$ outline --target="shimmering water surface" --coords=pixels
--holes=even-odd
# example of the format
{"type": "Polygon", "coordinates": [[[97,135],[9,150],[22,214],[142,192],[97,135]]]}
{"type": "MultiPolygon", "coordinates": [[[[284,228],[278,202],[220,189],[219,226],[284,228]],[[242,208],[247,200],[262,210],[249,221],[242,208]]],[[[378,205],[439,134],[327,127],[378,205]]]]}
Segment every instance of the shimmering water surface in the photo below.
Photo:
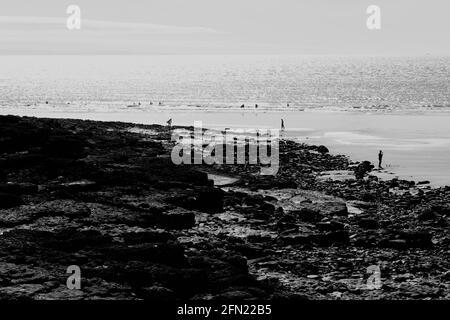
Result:
{"type": "Polygon", "coordinates": [[[260,109],[281,110],[302,110],[307,109],[331,111],[356,110],[376,112],[395,111],[450,111],[450,57],[435,57],[431,56],[415,57],[309,56],[169,56],[0,56],[0,106],[21,106],[59,108],[82,110],[114,110],[133,105],[137,108],[151,109],[166,108],[238,108],[243,104],[252,109],[257,103],[260,109]]]}
{"type": "Polygon", "coordinates": [[[419,57],[303,56],[0,56],[0,113],[54,117],[62,117],[164,124],[171,117],[175,125],[193,125],[195,121],[203,121],[204,127],[225,128],[279,128],[281,117],[285,120],[287,136],[303,141],[326,144],[334,153],[344,153],[358,160],[368,159],[375,162],[379,148],[384,150],[387,169],[404,178],[431,180],[436,185],[450,184],[450,57],[425,56],[419,57]]]}

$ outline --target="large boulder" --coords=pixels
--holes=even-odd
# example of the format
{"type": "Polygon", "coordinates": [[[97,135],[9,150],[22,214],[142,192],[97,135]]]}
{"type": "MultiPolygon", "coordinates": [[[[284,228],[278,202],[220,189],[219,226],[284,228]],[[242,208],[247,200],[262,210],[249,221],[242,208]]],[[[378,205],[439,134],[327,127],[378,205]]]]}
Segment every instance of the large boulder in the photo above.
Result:
{"type": "Polygon", "coordinates": [[[328,148],[322,145],[321,145],[317,147],[317,151],[322,154],[324,154],[329,153],[329,152],[328,148]]]}
{"type": "Polygon", "coordinates": [[[362,161],[354,170],[356,179],[361,179],[369,172],[371,172],[374,167],[369,161],[362,161]]]}

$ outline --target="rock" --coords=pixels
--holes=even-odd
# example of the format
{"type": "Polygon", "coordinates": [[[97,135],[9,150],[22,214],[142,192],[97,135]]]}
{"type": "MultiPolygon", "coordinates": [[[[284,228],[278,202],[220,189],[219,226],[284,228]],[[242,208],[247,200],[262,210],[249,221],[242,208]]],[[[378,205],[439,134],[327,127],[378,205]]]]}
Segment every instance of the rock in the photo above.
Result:
{"type": "Polygon", "coordinates": [[[361,179],[369,172],[374,168],[374,164],[373,166],[369,161],[363,161],[354,169],[356,179],[361,179]]]}
{"type": "MultiPolygon", "coordinates": [[[[214,187],[214,181],[209,179],[207,173],[195,170],[191,168],[181,167],[173,166],[175,167],[169,167],[170,171],[166,174],[172,179],[169,181],[178,181],[190,184],[193,184],[197,186],[201,186],[214,187]]],[[[167,168],[164,169],[167,170],[167,168]]],[[[170,157],[169,160],[170,162],[170,157]]],[[[164,176],[166,175],[161,175],[164,176]]]]}
{"type": "Polygon", "coordinates": [[[377,204],[372,202],[368,202],[356,200],[354,201],[353,201],[350,203],[358,208],[365,209],[375,209],[377,206],[377,204]]]}
{"type": "Polygon", "coordinates": [[[383,240],[380,242],[380,246],[390,248],[402,250],[407,249],[408,247],[407,241],[403,239],[394,239],[390,240],[383,240]]]}
{"type": "Polygon", "coordinates": [[[50,238],[45,237],[42,242],[42,245],[55,248],[59,250],[75,251],[86,247],[100,246],[111,242],[111,236],[101,234],[98,230],[88,230],[80,231],[72,229],[66,229],[55,233],[51,233],[50,238]]]}
{"type": "Polygon", "coordinates": [[[86,144],[81,140],[71,136],[51,136],[48,140],[42,147],[42,153],[48,156],[58,157],[62,158],[77,159],[84,158],[87,154],[84,148],[86,144]]]}
{"type": "Polygon", "coordinates": [[[16,195],[28,194],[32,194],[37,192],[39,187],[35,184],[29,183],[6,183],[4,184],[0,184],[0,193],[8,193],[16,195]]]}
{"type": "Polygon", "coordinates": [[[376,247],[378,243],[379,245],[379,235],[378,235],[374,232],[372,232],[368,231],[356,234],[354,238],[353,238],[355,247],[359,247],[369,248],[376,247]]]}
{"type": "Polygon", "coordinates": [[[188,192],[184,194],[172,197],[167,200],[168,202],[189,210],[198,210],[209,213],[218,213],[223,211],[224,201],[224,192],[220,189],[212,187],[199,187],[193,192],[188,192]]]}
{"type": "Polygon", "coordinates": [[[264,256],[268,254],[268,250],[266,250],[261,246],[249,243],[237,243],[239,244],[232,245],[231,248],[244,256],[248,259],[252,259],[264,256]]]}
{"type": "Polygon", "coordinates": [[[191,185],[185,182],[175,181],[159,181],[153,186],[156,188],[161,190],[180,189],[185,189],[191,186],[191,185]]]}
{"type": "Polygon", "coordinates": [[[344,224],[341,223],[336,221],[331,221],[329,222],[321,222],[316,224],[316,227],[321,231],[334,231],[343,230],[344,228],[344,224]]]}
{"type": "Polygon", "coordinates": [[[450,270],[449,270],[445,272],[444,272],[441,277],[444,281],[450,281],[450,270]]]}
{"type": "Polygon", "coordinates": [[[348,216],[348,210],[347,206],[345,202],[334,201],[331,201],[322,203],[316,205],[319,209],[321,214],[323,214],[329,216],[348,216]]]}
{"type": "Polygon", "coordinates": [[[22,199],[18,196],[13,194],[5,193],[0,193],[0,209],[7,209],[19,206],[23,204],[23,203],[22,199]]]}
{"type": "Polygon", "coordinates": [[[334,244],[347,244],[350,242],[349,233],[346,231],[336,231],[332,232],[329,232],[324,234],[320,234],[312,235],[310,237],[312,242],[320,246],[330,246],[334,244]]]}
{"type": "Polygon", "coordinates": [[[310,244],[311,242],[311,238],[308,236],[310,235],[298,234],[287,234],[289,235],[284,235],[279,237],[280,242],[286,245],[303,245],[310,244]]]}
{"type": "Polygon", "coordinates": [[[80,300],[85,298],[85,293],[81,290],[76,290],[68,289],[67,286],[62,286],[62,285],[57,288],[49,292],[46,292],[40,293],[34,296],[33,299],[38,300],[80,300]]]}
{"type": "Polygon", "coordinates": [[[322,145],[321,145],[317,147],[317,151],[322,154],[324,154],[329,153],[329,152],[328,148],[322,145]]]}
{"type": "Polygon", "coordinates": [[[422,231],[403,231],[398,233],[400,238],[406,240],[409,247],[415,247],[426,248],[431,247],[433,246],[432,239],[432,234],[428,232],[422,231]]]}
{"type": "Polygon", "coordinates": [[[223,211],[223,201],[224,195],[223,191],[217,188],[204,188],[199,190],[197,200],[197,208],[205,212],[212,213],[217,213],[223,211]]]}
{"type": "Polygon", "coordinates": [[[177,209],[168,210],[161,214],[158,218],[157,223],[166,228],[171,229],[185,229],[192,228],[195,224],[195,214],[191,211],[186,210],[179,208],[175,208],[177,209]]]}
{"type": "Polygon", "coordinates": [[[361,202],[365,202],[369,203],[375,201],[376,198],[375,197],[373,193],[364,191],[360,193],[360,197],[359,198],[363,201],[361,202]]]}
{"type": "Polygon", "coordinates": [[[141,297],[146,300],[170,301],[173,301],[175,297],[173,290],[160,286],[155,286],[140,288],[138,292],[141,297]]]}
{"type": "Polygon", "coordinates": [[[42,155],[30,153],[20,153],[16,154],[11,154],[6,156],[0,160],[0,166],[10,169],[32,168],[42,164],[46,162],[46,158],[42,155]]]}
{"type": "Polygon", "coordinates": [[[44,286],[40,284],[19,284],[21,285],[9,286],[5,286],[0,288],[0,300],[30,300],[36,295],[41,292],[45,290],[44,286]]]}
{"type": "Polygon", "coordinates": [[[432,240],[432,236],[429,232],[413,231],[401,231],[396,234],[394,239],[384,239],[379,242],[379,247],[387,247],[397,249],[420,248],[431,248],[433,245],[432,240]]]}
{"type": "Polygon", "coordinates": [[[98,251],[105,255],[105,258],[119,261],[136,261],[153,262],[176,266],[184,265],[186,261],[183,247],[177,243],[170,242],[168,243],[150,243],[127,245],[113,244],[108,247],[99,249],[98,251]]]}
{"type": "Polygon", "coordinates": [[[347,231],[339,230],[341,231],[335,231],[323,233],[313,234],[302,234],[284,235],[279,238],[282,243],[289,245],[300,245],[298,244],[307,245],[314,245],[327,247],[336,244],[349,244],[350,240],[349,235],[347,231]]]}
{"type": "Polygon", "coordinates": [[[330,296],[334,299],[340,299],[342,298],[344,294],[343,293],[338,291],[333,291],[335,292],[330,293],[330,296]]]}
{"type": "Polygon", "coordinates": [[[29,205],[21,207],[21,211],[30,215],[34,217],[53,216],[65,216],[71,218],[80,218],[89,216],[91,213],[89,206],[86,204],[77,202],[73,200],[55,200],[53,201],[48,201],[40,203],[36,205],[29,205]]]}
{"type": "Polygon", "coordinates": [[[298,185],[293,179],[285,178],[287,179],[282,179],[277,181],[273,184],[272,188],[284,189],[288,189],[290,188],[295,189],[299,186],[298,185]]]}
{"type": "Polygon", "coordinates": [[[291,214],[297,216],[299,220],[306,222],[317,222],[322,220],[324,216],[320,214],[318,209],[314,210],[315,209],[307,208],[306,207],[299,210],[294,211],[290,211],[291,214]]]}
{"type": "Polygon", "coordinates": [[[158,126],[139,126],[139,133],[129,131],[137,125],[86,121],[0,117],[0,193],[21,197],[26,204],[0,210],[0,297],[35,299],[148,299],[157,300],[226,299],[294,299],[292,292],[300,292],[302,297],[314,299],[331,298],[334,292],[341,292],[334,298],[353,299],[449,298],[448,288],[442,285],[447,280],[448,226],[450,188],[415,188],[412,182],[404,180],[383,181],[366,175],[371,165],[350,163],[347,158],[330,155],[324,148],[280,140],[280,170],[276,176],[259,176],[259,166],[175,166],[170,159],[170,131],[158,126]],[[384,290],[365,291],[366,267],[381,264],[384,290]],[[365,179],[322,180],[317,178],[325,171],[350,171],[359,165],[365,179]],[[82,290],[68,290],[65,285],[67,265],[80,265],[82,274],[82,290]],[[213,188],[205,171],[240,179],[220,190],[213,188]],[[79,141],[78,152],[56,150],[57,145],[66,139],[79,141]],[[80,160],[80,153],[89,155],[80,160]],[[413,277],[401,277],[409,272],[413,277]]]}
{"type": "Polygon", "coordinates": [[[12,227],[23,224],[30,223],[35,220],[35,218],[31,212],[29,212],[22,210],[21,211],[22,207],[17,207],[13,208],[7,209],[2,209],[0,212],[0,227],[12,227]]]}
{"type": "Polygon", "coordinates": [[[416,184],[419,185],[429,184],[431,182],[427,180],[423,180],[425,181],[420,181],[416,184]]]}
{"type": "Polygon", "coordinates": [[[439,218],[439,216],[433,208],[428,207],[421,210],[418,215],[418,219],[421,221],[425,221],[434,220],[439,218]]]}
{"type": "Polygon", "coordinates": [[[63,190],[74,192],[82,192],[95,190],[97,187],[97,183],[93,181],[85,180],[79,180],[81,181],[76,181],[62,184],[61,186],[63,190]]]}
{"type": "Polygon", "coordinates": [[[363,218],[359,220],[358,223],[359,226],[364,229],[377,229],[379,228],[379,224],[377,220],[369,218],[363,218]]]}
{"type": "Polygon", "coordinates": [[[237,267],[241,270],[246,271],[248,271],[247,259],[241,255],[239,254],[225,254],[223,257],[223,259],[230,263],[232,265],[237,267]]]}
{"type": "Polygon", "coordinates": [[[283,233],[289,233],[293,231],[298,231],[297,219],[294,217],[289,215],[285,215],[279,219],[278,220],[276,224],[277,229],[283,233]]]}
{"type": "Polygon", "coordinates": [[[149,243],[162,242],[164,243],[170,240],[175,240],[175,237],[171,234],[162,230],[158,231],[156,230],[154,231],[129,232],[121,235],[123,238],[125,243],[128,244],[149,243]]]}
{"type": "Polygon", "coordinates": [[[214,299],[220,300],[237,301],[252,299],[253,297],[250,293],[246,291],[236,290],[230,290],[215,296],[214,299]]]}
{"type": "Polygon", "coordinates": [[[448,204],[433,204],[431,208],[434,212],[440,215],[449,216],[450,216],[450,205],[448,204]]]}
{"type": "Polygon", "coordinates": [[[391,180],[387,183],[389,183],[389,187],[392,188],[396,188],[400,186],[400,183],[398,178],[395,178],[391,180]]]}
{"type": "Polygon", "coordinates": [[[41,250],[41,254],[50,254],[50,252],[59,251],[63,256],[62,252],[73,252],[85,248],[90,248],[107,244],[112,241],[110,236],[102,235],[99,231],[93,230],[88,230],[80,231],[70,228],[60,228],[59,231],[54,232],[38,230],[20,229],[14,229],[3,234],[2,236],[0,245],[9,246],[9,250],[16,248],[21,249],[21,255],[29,254],[32,259],[33,255],[30,254],[30,250],[33,251],[41,250]]]}

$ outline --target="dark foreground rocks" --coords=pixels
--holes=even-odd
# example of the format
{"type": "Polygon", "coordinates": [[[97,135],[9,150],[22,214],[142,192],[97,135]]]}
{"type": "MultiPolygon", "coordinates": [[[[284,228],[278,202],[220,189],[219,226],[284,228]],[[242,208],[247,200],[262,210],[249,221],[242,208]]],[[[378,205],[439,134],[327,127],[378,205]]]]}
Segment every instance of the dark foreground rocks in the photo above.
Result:
{"type": "Polygon", "coordinates": [[[351,163],[346,157],[330,155],[326,146],[309,146],[287,141],[280,141],[280,169],[277,176],[260,176],[258,167],[244,166],[174,165],[170,159],[170,132],[164,127],[88,121],[42,119],[0,116],[0,299],[146,299],[163,300],[186,299],[438,299],[449,298],[449,250],[450,188],[435,189],[401,180],[380,181],[370,175],[371,163],[351,163]],[[344,180],[320,179],[322,172],[347,169],[355,178],[344,180]],[[240,178],[231,185],[216,188],[207,173],[240,178]],[[82,289],[70,289],[71,273],[66,273],[70,266],[80,267],[82,289]],[[382,281],[376,287],[369,285],[373,270],[378,270],[382,281]]]}
{"type": "Polygon", "coordinates": [[[166,145],[170,139],[170,133],[159,127],[152,128],[157,132],[151,139],[147,135],[128,132],[130,125],[84,121],[23,118],[9,116],[0,118],[0,161],[2,173],[0,184],[0,299],[163,299],[210,298],[223,295],[232,295],[239,286],[247,298],[268,298],[275,290],[249,274],[246,258],[237,252],[204,245],[196,248],[179,242],[180,231],[196,226],[196,217],[201,211],[209,214],[223,212],[223,191],[214,187],[207,174],[189,166],[174,166],[168,156],[170,150],[166,145]],[[68,266],[78,266],[81,271],[81,290],[70,290],[67,285],[68,266]]]}

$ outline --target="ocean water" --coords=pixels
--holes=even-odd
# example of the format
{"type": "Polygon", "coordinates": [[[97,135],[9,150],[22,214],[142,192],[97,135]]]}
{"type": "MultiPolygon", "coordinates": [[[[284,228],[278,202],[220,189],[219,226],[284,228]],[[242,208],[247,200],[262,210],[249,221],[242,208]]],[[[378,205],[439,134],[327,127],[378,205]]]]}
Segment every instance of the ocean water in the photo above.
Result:
{"type": "Polygon", "coordinates": [[[450,57],[423,56],[419,57],[310,56],[221,56],[217,55],[203,56],[167,56],[0,56],[0,107],[43,108],[51,110],[92,111],[117,111],[131,106],[145,110],[174,109],[202,110],[237,109],[243,104],[252,112],[256,103],[260,110],[307,111],[414,112],[450,112],[450,57]]]}
{"type": "Polygon", "coordinates": [[[450,185],[450,57],[374,57],[284,56],[0,56],[0,114],[9,114],[63,118],[70,118],[164,124],[172,117],[174,125],[193,125],[195,121],[202,121],[204,127],[222,130],[226,128],[280,128],[280,120],[284,119],[286,127],[285,137],[328,146],[331,152],[349,155],[353,160],[369,160],[376,164],[378,150],[384,150],[385,167],[392,176],[415,180],[430,180],[433,185],[450,185]]]}

